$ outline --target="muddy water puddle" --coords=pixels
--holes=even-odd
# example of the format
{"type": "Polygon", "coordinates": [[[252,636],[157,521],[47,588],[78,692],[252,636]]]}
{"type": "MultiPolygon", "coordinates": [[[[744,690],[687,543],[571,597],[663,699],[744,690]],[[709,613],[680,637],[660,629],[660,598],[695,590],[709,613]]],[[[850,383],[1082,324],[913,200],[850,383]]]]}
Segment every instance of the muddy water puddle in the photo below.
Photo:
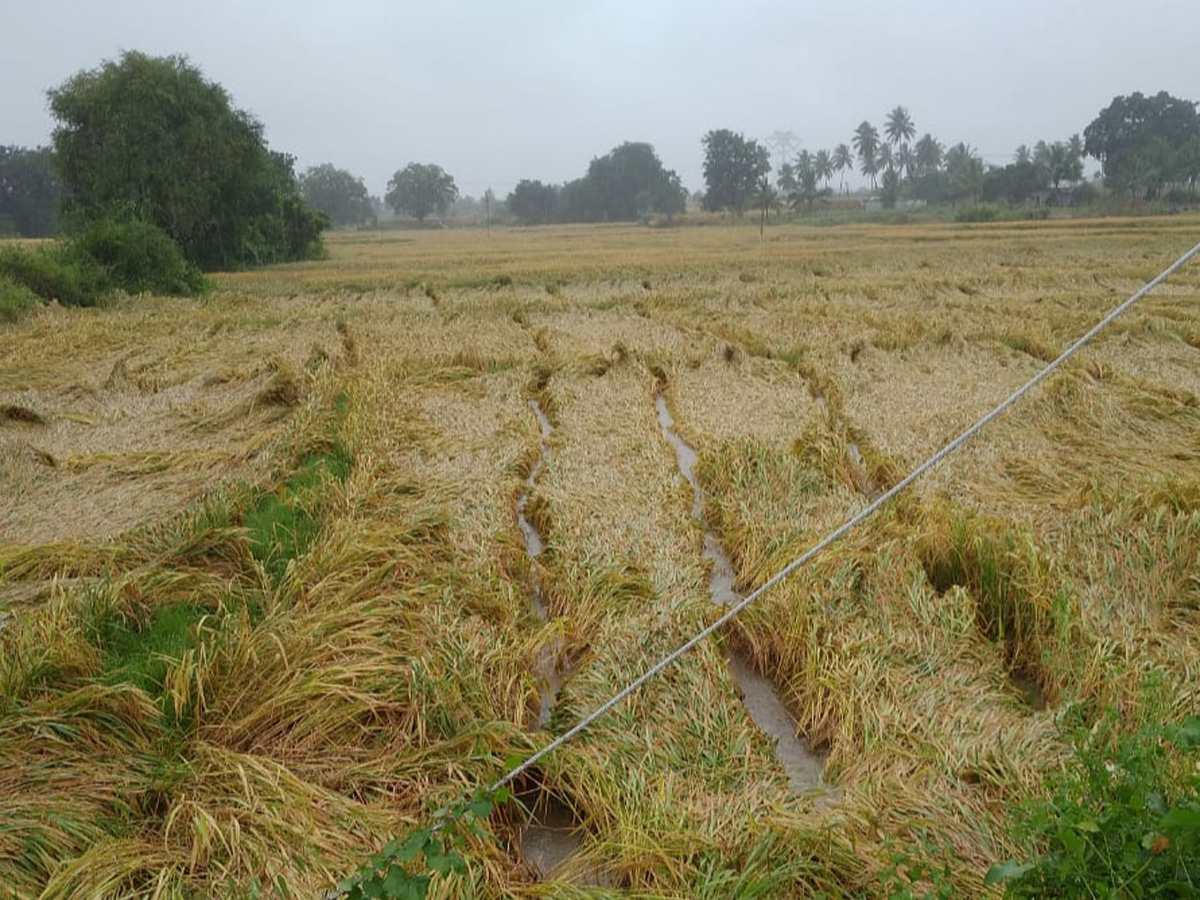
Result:
{"type": "Polygon", "coordinates": [[[572,860],[583,845],[584,831],[577,813],[560,799],[547,794],[536,795],[531,792],[517,797],[529,811],[530,819],[522,829],[520,837],[521,857],[533,878],[539,881],[554,879],[580,886],[601,887],[614,887],[616,883],[612,876],[593,865],[572,864],[572,860]]]}
{"type": "MultiPolygon", "coordinates": [[[[744,705],[757,727],[774,738],[774,754],[795,792],[801,794],[826,794],[834,790],[823,782],[824,759],[809,748],[805,740],[797,736],[794,721],[788,713],[773,683],[755,670],[748,659],[736,651],[726,650],[729,668],[744,705]]],[[[722,607],[738,602],[743,598],[734,588],[735,575],[730,558],[716,534],[709,528],[704,516],[705,494],[695,474],[697,453],[676,433],[674,420],[662,395],[656,395],[655,402],[658,420],[665,438],[674,451],[679,469],[693,490],[692,516],[704,527],[703,556],[712,562],[709,588],[711,601],[722,607]]]]}
{"type": "MultiPolygon", "coordinates": [[[[858,489],[871,501],[878,499],[883,492],[870,476],[861,449],[855,440],[849,439],[847,443],[847,451],[853,480],[858,489]]],[[[827,423],[835,430],[846,432],[844,426],[834,415],[824,395],[818,392],[813,397],[814,401],[822,412],[827,423]]]]}
{"type": "MultiPolygon", "coordinates": [[[[580,848],[582,841],[581,825],[572,809],[551,795],[520,797],[528,810],[528,817],[520,829],[520,854],[535,879],[542,880],[553,876],[580,848]]],[[[517,502],[517,516],[527,555],[534,561],[546,550],[544,538],[526,514],[538,475],[544,466],[553,426],[535,398],[527,402],[537,418],[540,434],[538,455],[526,478],[526,489],[517,502]]],[[[538,727],[544,729],[548,727],[564,674],[559,665],[562,652],[562,640],[554,637],[540,648],[536,664],[539,694],[538,727]]],[[[539,620],[548,622],[550,615],[536,569],[531,567],[529,593],[531,605],[539,620]]],[[[602,883],[596,874],[583,872],[570,879],[580,884],[597,885],[602,883]]]]}
{"type": "MultiPolygon", "coordinates": [[[[538,455],[526,478],[526,489],[517,502],[518,525],[522,535],[527,555],[532,559],[538,558],[545,550],[545,542],[537,528],[527,517],[526,510],[539,473],[543,468],[553,427],[536,399],[527,401],[537,418],[540,431],[540,438],[538,455]]],[[[562,649],[561,640],[555,639],[546,643],[539,651],[537,665],[539,692],[538,726],[544,728],[548,725],[561,684],[562,674],[559,668],[559,659],[562,649]]],[[[545,600],[543,590],[535,572],[531,571],[530,596],[533,611],[543,623],[549,620],[549,613],[545,600]]]]}

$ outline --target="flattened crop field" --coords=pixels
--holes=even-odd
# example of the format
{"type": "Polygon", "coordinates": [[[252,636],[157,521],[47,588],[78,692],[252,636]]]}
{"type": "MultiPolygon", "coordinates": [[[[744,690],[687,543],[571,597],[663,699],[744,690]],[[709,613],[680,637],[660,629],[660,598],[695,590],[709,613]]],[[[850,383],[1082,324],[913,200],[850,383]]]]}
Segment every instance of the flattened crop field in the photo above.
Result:
{"type": "MultiPolygon", "coordinates": [[[[289,895],[315,899],[378,847],[561,733],[715,616],[712,569],[727,563],[731,590],[743,596],[989,409],[1198,239],[1200,219],[1181,217],[964,226],[705,228],[586,227],[337,233],[327,260],[222,276],[205,299],[129,298],[108,309],[48,309],[0,334],[0,898],[121,898],[289,895]],[[694,492],[670,438],[696,453],[694,492]]],[[[988,866],[1021,853],[1006,827],[1011,810],[1065,760],[1064,719],[1110,708],[1133,728],[1145,717],[1147,682],[1168,713],[1194,712],[1200,698],[1200,264],[1154,293],[947,464],[539,766],[466,849],[468,874],[433,880],[438,897],[789,897],[874,895],[897,847],[943,868],[961,895],[982,895],[988,866]],[[806,755],[810,785],[789,761],[806,755]]]]}

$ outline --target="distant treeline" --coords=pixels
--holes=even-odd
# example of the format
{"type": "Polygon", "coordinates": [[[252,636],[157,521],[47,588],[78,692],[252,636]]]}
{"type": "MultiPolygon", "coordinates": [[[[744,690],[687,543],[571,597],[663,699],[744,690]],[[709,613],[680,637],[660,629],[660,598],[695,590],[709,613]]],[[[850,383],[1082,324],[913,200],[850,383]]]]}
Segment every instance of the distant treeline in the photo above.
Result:
{"type": "MultiPolygon", "coordinates": [[[[130,53],[76,76],[49,94],[58,125],[50,148],[0,147],[0,232],[39,238],[73,222],[115,214],[147,220],[166,231],[190,260],[203,268],[233,267],[300,258],[318,246],[320,226],[359,227],[393,215],[419,220],[448,213],[531,224],[635,221],[651,215],[672,217],[684,213],[690,199],[676,171],[666,168],[650,143],[625,142],[591,161],[582,177],[558,185],[525,178],[500,202],[489,191],[481,198],[461,197],[453,176],[434,163],[410,163],[395,172],[382,199],[371,195],[361,177],[327,163],[295,175],[291,157],[267,149],[261,124],[232,105],[226,92],[179,56],[159,59],[130,53]],[[154,101],[163,87],[170,87],[171,105],[154,101]]],[[[786,205],[800,214],[828,204],[846,188],[846,174],[860,172],[871,186],[862,201],[882,207],[976,203],[1049,206],[1090,204],[1100,188],[1125,198],[1193,203],[1200,172],[1200,118],[1196,103],[1163,93],[1117,96],[1079,135],[1017,147],[1009,164],[990,167],[966,141],[947,146],[928,132],[920,136],[907,108],[898,105],[884,118],[882,130],[864,119],[846,142],[829,149],[791,151],[795,136],[776,134],[772,143],[781,160],[774,170],[767,145],[726,128],[703,135],[704,187],[694,198],[706,211],[770,212],[786,205]],[[1084,178],[1084,157],[1100,162],[1103,178],[1096,183],[1084,178]]]]}

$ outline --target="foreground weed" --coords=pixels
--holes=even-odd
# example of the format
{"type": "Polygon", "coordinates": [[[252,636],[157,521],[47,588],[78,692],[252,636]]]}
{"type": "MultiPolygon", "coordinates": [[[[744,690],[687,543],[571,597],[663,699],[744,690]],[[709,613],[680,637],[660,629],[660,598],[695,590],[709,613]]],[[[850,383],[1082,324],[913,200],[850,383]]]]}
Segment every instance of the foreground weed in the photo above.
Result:
{"type": "Polygon", "coordinates": [[[405,839],[393,839],[363,864],[356,874],[338,884],[338,893],[350,900],[377,898],[384,900],[423,900],[428,896],[433,876],[465,875],[467,867],[461,852],[471,835],[485,840],[493,837],[484,824],[497,804],[508,802],[509,792],[504,787],[493,793],[480,787],[469,797],[452,806],[438,810],[431,825],[413,832],[405,839]]]}
{"type": "Polygon", "coordinates": [[[1080,729],[1076,736],[1076,752],[1064,770],[1051,776],[1049,797],[1027,802],[1018,815],[1018,830],[1036,850],[1026,862],[1010,861],[993,867],[987,875],[987,884],[1006,883],[1009,897],[1083,896],[1096,897],[1196,897],[1200,891],[1200,716],[1190,716],[1179,726],[1152,723],[1131,734],[1120,734],[1115,716],[1090,729],[1080,729]]]}

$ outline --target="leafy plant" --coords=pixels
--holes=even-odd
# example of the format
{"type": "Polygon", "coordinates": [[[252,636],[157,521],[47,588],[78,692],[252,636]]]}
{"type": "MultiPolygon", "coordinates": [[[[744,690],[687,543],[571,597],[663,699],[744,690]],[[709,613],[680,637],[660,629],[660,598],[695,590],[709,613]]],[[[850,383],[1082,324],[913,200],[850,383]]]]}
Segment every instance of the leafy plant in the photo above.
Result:
{"type": "Polygon", "coordinates": [[[13,247],[0,249],[0,276],[25,287],[29,291],[47,301],[55,300],[64,305],[91,307],[104,303],[111,296],[112,287],[106,272],[92,257],[65,244],[59,244],[28,251],[13,247]]]}
{"type": "Polygon", "coordinates": [[[18,283],[10,278],[0,275],[0,323],[16,321],[33,310],[38,305],[38,297],[23,284],[18,283]]]}
{"type": "Polygon", "coordinates": [[[924,838],[914,849],[893,849],[888,854],[889,865],[880,875],[879,884],[882,895],[890,900],[948,900],[956,894],[949,858],[943,858],[940,863],[931,859],[932,844],[924,838]]]}
{"type": "Polygon", "coordinates": [[[1151,724],[1132,734],[1117,735],[1115,718],[1110,717],[1091,730],[1081,730],[1077,736],[1075,753],[1066,768],[1051,779],[1049,797],[1028,802],[1018,813],[1018,831],[1039,851],[1025,861],[1010,860],[992,867],[986,878],[986,885],[1007,884],[1008,897],[1082,896],[1099,897],[1192,897],[1200,894],[1200,777],[1196,767],[1200,757],[1200,716],[1191,716],[1180,725],[1151,724]]]}
{"type": "Polygon", "coordinates": [[[348,900],[425,900],[434,875],[464,874],[467,867],[461,851],[470,836],[490,839],[491,835],[483,824],[491,814],[495,805],[507,802],[510,793],[503,787],[493,793],[478,787],[470,797],[436,812],[431,825],[414,831],[405,839],[393,839],[363,864],[356,873],[339,883],[338,892],[348,900]]]}
{"type": "Polygon", "coordinates": [[[166,232],[150,222],[135,219],[124,221],[113,218],[103,218],[90,222],[71,244],[75,251],[85,253],[103,267],[111,284],[132,294],[149,293],[172,295],[194,295],[200,293],[206,285],[204,277],[196,267],[187,262],[179,248],[166,232]]]}

